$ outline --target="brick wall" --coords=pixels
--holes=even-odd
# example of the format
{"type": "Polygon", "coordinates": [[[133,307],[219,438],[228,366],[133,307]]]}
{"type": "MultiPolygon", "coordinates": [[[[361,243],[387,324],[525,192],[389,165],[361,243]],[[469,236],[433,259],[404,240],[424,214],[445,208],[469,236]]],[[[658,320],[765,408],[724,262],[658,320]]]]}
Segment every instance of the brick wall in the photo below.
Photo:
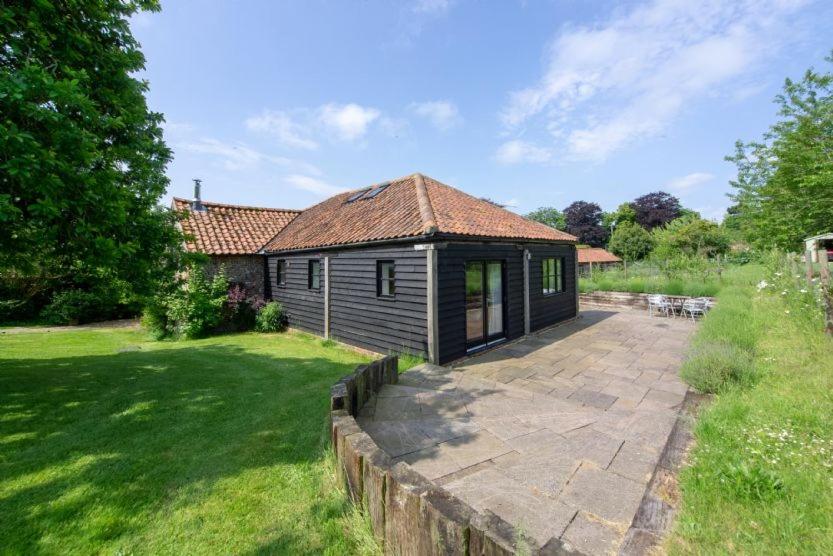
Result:
{"type": "Polygon", "coordinates": [[[264,257],[260,255],[211,255],[205,269],[206,275],[210,278],[223,266],[229,282],[242,284],[250,293],[264,296],[264,257]]]}

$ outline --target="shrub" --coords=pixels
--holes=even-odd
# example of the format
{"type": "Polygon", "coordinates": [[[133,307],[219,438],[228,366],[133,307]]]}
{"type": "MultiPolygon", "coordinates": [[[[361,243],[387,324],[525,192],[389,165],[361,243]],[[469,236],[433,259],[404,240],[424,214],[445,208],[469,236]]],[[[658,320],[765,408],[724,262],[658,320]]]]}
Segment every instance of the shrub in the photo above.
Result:
{"type": "Polygon", "coordinates": [[[112,291],[104,289],[89,291],[77,289],[70,289],[54,294],[51,301],[41,312],[41,317],[47,322],[60,325],[71,324],[80,324],[110,318],[114,315],[118,301],[112,291]]]}
{"type": "Polygon", "coordinates": [[[287,317],[283,307],[278,301],[273,301],[264,305],[258,312],[256,318],[256,330],[260,332],[279,332],[284,330],[287,326],[287,317]]]}
{"type": "Polygon", "coordinates": [[[198,338],[204,336],[218,328],[223,320],[223,312],[227,300],[228,282],[222,269],[209,282],[202,268],[197,266],[193,266],[189,269],[187,286],[170,296],[168,306],[168,318],[174,325],[174,333],[188,338],[198,338]]]}
{"type": "Polygon", "coordinates": [[[33,315],[32,307],[30,302],[24,299],[16,299],[4,299],[0,300],[0,322],[5,322],[30,319],[33,315]]]}
{"type": "Polygon", "coordinates": [[[250,296],[242,286],[238,285],[234,285],[228,290],[227,299],[224,307],[222,329],[229,331],[241,331],[250,330],[254,328],[256,324],[256,318],[258,311],[266,304],[261,296],[250,296]]]}
{"type": "Polygon", "coordinates": [[[699,391],[707,393],[719,392],[731,385],[748,385],[755,382],[759,374],[754,364],[754,357],[757,346],[763,333],[763,322],[759,314],[752,310],[752,288],[745,286],[732,286],[721,291],[715,308],[710,311],[703,321],[694,340],[693,347],[681,370],[681,377],[699,391]]]}
{"type": "Polygon", "coordinates": [[[691,215],[675,219],[662,227],[654,229],[653,236],[655,247],[655,255],[660,258],[672,258],[680,254],[692,257],[712,257],[718,254],[726,253],[729,249],[731,241],[726,231],[716,223],[691,215]]]}
{"type": "Polygon", "coordinates": [[[154,339],[160,340],[172,334],[172,330],[170,321],[168,317],[168,308],[166,304],[161,301],[160,297],[156,297],[149,302],[145,307],[142,314],[141,323],[144,328],[149,332],[154,339]]]}
{"type": "Polygon", "coordinates": [[[756,374],[751,354],[738,346],[725,342],[704,342],[694,348],[681,368],[681,377],[698,391],[702,393],[715,393],[723,390],[730,385],[739,384],[749,384],[755,381],[756,374]]]}
{"type": "Polygon", "coordinates": [[[193,338],[201,337],[217,329],[222,322],[227,299],[228,283],[222,267],[210,282],[206,277],[202,267],[193,264],[187,270],[187,282],[172,282],[147,303],[144,309],[142,323],[155,338],[160,339],[167,336],[193,338]]]}

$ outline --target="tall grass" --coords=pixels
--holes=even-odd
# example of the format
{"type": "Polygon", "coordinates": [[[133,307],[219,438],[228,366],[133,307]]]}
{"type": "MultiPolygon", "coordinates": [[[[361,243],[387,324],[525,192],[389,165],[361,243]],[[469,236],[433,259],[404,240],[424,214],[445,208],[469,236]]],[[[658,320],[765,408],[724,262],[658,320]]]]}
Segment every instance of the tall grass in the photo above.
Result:
{"type": "MultiPolygon", "coordinates": [[[[740,280],[737,284],[726,287],[717,296],[717,304],[704,319],[692,343],[692,349],[681,370],[681,376],[698,391],[706,393],[714,393],[736,385],[752,385],[759,375],[755,362],[756,347],[762,337],[764,321],[760,313],[752,310],[753,300],[756,289],[746,280],[740,280]]],[[[754,273],[754,269],[747,269],[747,274],[754,273]]],[[[756,267],[760,273],[762,268],[756,267]]]]}
{"type": "Polygon", "coordinates": [[[590,293],[597,291],[612,291],[638,293],[658,293],[670,295],[684,295],[696,297],[707,296],[715,296],[726,283],[715,263],[704,263],[701,269],[670,268],[670,264],[663,268],[650,262],[628,264],[627,272],[622,268],[611,268],[603,270],[596,270],[590,275],[581,276],[579,282],[579,292],[590,293]]]}
{"type": "Polygon", "coordinates": [[[795,267],[782,262],[751,268],[718,295],[718,305],[697,330],[691,359],[684,365],[683,376],[701,390],[717,392],[712,401],[699,417],[695,430],[696,444],[680,477],[682,503],[679,517],[666,545],[668,552],[690,554],[833,554],[833,410],[833,341],[824,335],[814,290],[796,275],[795,267]]]}

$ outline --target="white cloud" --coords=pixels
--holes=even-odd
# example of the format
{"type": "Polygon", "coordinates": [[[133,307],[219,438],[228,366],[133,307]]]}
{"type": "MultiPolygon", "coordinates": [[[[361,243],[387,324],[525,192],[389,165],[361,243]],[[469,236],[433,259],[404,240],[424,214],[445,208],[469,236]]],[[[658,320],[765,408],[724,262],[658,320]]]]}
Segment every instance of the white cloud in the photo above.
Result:
{"type": "Polygon", "coordinates": [[[310,139],[305,129],[299,124],[293,121],[289,114],[284,111],[275,111],[265,110],[259,115],[248,118],[245,122],[246,127],[250,130],[266,133],[277,138],[279,142],[288,147],[307,149],[311,150],[315,149],[319,146],[314,140],[310,139]]]}
{"type": "Polygon", "coordinates": [[[495,157],[498,162],[505,165],[516,164],[524,162],[539,163],[543,163],[549,161],[551,157],[551,152],[544,148],[538,147],[533,144],[520,140],[511,140],[501,145],[497,151],[495,157]]]}
{"type": "Polygon", "coordinates": [[[662,134],[685,106],[711,95],[731,94],[735,82],[754,73],[765,59],[785,42],[789,27],[783,18],[802,4],[801,0],[756,0],[688,2],[677,0],[653,0],[625,11],[619,11],[610,19],[596,26],[564,27],[546,52],[546,69],[538,84],[512,93],[500,116],[509,131],[540,120],[570,159],[600,160],[640,139],[662,134]]]}
{"type": "Polygon", "coordinates": [[[413,11],[420,14],[441,15],[447,12],[451,6],[451,0],[417,0],[413,6],[413,11]]]}
{"type": "Polygon", "coordinates": [[[679,192],[685,192],[713,180],[715,176],[712,174],[704,172],[697,172],[671,179],[665,186],[667,188],[679,192]]]}
{"type": "Polygon", "coordinates": [[[309,192],[321,197],[328,197],[344,191],[347,189],[334,186],[322,180],[309,176],[297,174],[286,176],[285,182],[294,188],[309,192]]]}
{"type": "Polygon", "coordinates": [[[419,116],[428,119],[435,128],[442,130],[447,130],[462,122],[457,106],[453,103],[447,100],[439,100],[411,104],[410,109],[419,116]]]}
{"type": "Polygon", "coordinates": [[[263,154],[240,143],[227,143],[211,138],[204,138],[191,142],[183,143],[179,146],[185,150],[198,154],[211,155],[217,157],[223,164],[227,170],[239,170],[252,167],[262,161],[266,158],[263,154]]]}
{"type": "Polygon", "coordinates": [[[240,142],[228,143],[212,138],[203,138],[195,140],[185,141],[175,144],[175,148],[184,150],[195,154],[212,156],[225,169],[231,171],[240,171],[254,168],[262,163],[269,163],[281,166],[285,168],[294,168],[315,175],[320,175],[320,170],[313,165],[303,161],[277,156],[267,155],[240,142]]]}
{"type": "Polygon", "coordinates": [[[366,107],[353,103],[342,105],[331,103],[318,108],[319,121],[336,134],[339,139],[346,141],[354,141],[360,139],[366,134],[371,123],[380,118],[381,112],[374,108],[366,107]]]}

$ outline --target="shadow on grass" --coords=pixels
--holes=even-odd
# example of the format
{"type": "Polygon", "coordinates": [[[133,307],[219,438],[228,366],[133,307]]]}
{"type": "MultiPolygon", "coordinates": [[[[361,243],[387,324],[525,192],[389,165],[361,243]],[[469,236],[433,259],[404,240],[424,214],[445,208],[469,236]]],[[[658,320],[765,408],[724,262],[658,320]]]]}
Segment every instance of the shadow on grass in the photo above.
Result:
{"type": "MultiPolygon", "coordinates": [[[[65,358],[0,360],[0,516],[0,537],[4,546],[20,553],[57,550],[97,552],[108,542],[136,533],[164,516],[204,501],[221,479],[237,477],[248,470],[320,460],[326,445],[326,419],[329,385],[352,369],[354,365],[316,357],[307,358],[270,356],[227,345],[187,347],[65,358]]],[[[280,531],[272,546],[297,547],[302,540],[280,531]]]]}

